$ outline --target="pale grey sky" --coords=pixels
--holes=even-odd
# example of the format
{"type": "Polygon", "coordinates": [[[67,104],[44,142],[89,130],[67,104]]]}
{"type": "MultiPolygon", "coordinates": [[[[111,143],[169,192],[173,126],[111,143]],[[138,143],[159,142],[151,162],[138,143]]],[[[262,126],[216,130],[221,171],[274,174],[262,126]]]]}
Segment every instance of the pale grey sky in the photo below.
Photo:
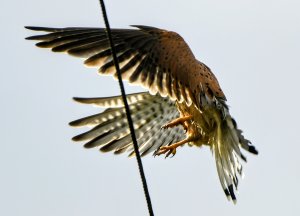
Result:
{"type": "MultiPolygon", "coordinates": [[[[228,202],[220,186],[213,157],[208,148],[180,148],[173,159],[147,157],[143,159],[155,215],[257,215],[299,215],[300,172],[299,111],[299,84],[300,25],[299,1],[286,0],[244,1],[233,0],[169,1],[154,0],[150,1],[132,0],[122,1],[106,0],[111,26],[124,28],[131,24],[149,25],[176,31],[184,37],[198,59],[206,63],[216,75],[227,97],[233,116],[260,153],[258,157],[248,154],[248,163],[244,165],[245,177],[240,184],[237,205],[228,202]]],[[[0,77],[1,115],[0,188],[0,215],[15,216],[113,215],[148,215],[135,159],[128,159],[125,155],[101,154],[96,149],[86,150],[80,144],[71,142],[71,138],[82,130],[68,127],[68,122],[98,112],[97,108],[77,104],[70,99],[74,96],[88,97],[120,94],[118,84],[110,77],[99,77],[95,70],[85,68],[78,59],[36,48],[32,42],[23,39],[33,33],[22,28],[27,25],[62,27],[73,26],[104,26],[98,1],[53,0],[49,1],[29,0],[1,2],[0,12],[2,61],[0,77]]],[[[126,92],[142,91],[136,87],[129,87],[126,92]]]]}

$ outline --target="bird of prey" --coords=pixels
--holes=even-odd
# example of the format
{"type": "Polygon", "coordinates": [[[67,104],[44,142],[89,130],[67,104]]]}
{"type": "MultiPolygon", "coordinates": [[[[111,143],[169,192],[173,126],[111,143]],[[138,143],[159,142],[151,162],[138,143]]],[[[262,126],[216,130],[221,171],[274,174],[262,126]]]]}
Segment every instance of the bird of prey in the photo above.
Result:
{"type": "MultiPolygon", "coordinates": [[[[235,191],[238,185],[238,176],[242,175],[242,166],[240,160],[247,161],[241,150],[243,149],[257,155],[258,152],[249,140],[245,139],[230,113],[226,102],[226,98],[215,76],[208,66],[196,59],[189,47],[182,37],[177,33],[153,27],[136,25],[134,29],[111,29],[112,35],[123,80],[127,80],[131,83],[145,87],[149,91],[127,95],[140,152],[142,156],[152,152],[156,155],[174,156],[178,147],[187,144],[191,146],[209,146],[214,154],[219,180],[228,200],[236,201],[235,191]]],[[[25,27],[30,30],[46,32],[43,34],[29,37],[26,39],[39,41],[36,45],[42,48],[50,48],[55,52],[62,52],[85,59],[84,64],[89,67],[95,67],[101,75],[111,75],[117,77],[105,28],[80,28],[76,27],[66,28],[25,27]]],[[[92,126],[92,129],[73,138],[74,141],[85,141],[85,148],[97,147],[104,152],[112,151],[116,154],[130,151],[130,155],[134,155],[133,146],[121,96],[99,98],[73,98],[78,102],[85,104],[90,104],[106,108],[103,112],[71,122],[70,125],[75,127],[92,126]]]]}

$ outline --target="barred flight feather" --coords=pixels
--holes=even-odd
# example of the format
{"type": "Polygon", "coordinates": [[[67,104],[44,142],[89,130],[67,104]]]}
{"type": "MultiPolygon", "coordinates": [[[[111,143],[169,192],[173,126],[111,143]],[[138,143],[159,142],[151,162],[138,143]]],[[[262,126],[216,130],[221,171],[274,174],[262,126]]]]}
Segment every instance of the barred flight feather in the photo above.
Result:
{"type": "MultiPolygon", "coordinates": [[[[173,147],[186,142],[190,145],[200,146],[205,145],[210,146],[214,155],[218,174],[225,195],[232,201],[236,201],[235,192],[238,186],[238,179],[242,174],[242,165],[239,160],[246,161],[246,157],[241,153],[241,148],[254,154],[259,154],[250,141],[244,138],[234,119],[230,115],[225,96],[221,89],[215,76],[205,64],[197,60],[183,38],[174,32],[147,26],[133,26],[139,29],[112,29],[112,35],[120,68],[122,78],[132,84],[145,87],[149,92],[139,93],[127,95],[139,149],[142,157],[154,151],[154,155],[160,154],[160,147],[168,146],[175,143],[173,147]],[[177,127],[170,129],[162,129],[161,126],[179,119],[185,119],[183,124],[186,134],[182,127],[177,127]]],[[[86,149],[96,147],[105,152],[113,151],[117,155],[128,151],[130,156],[134,156],[133,145],[121,96],[101,98],[74,98],[76,102],[107,108],[103,112],[73,121],[70,125],[76,127],[92,127],[87,131],[74,137],[73,141],[84,141],[86,149]]],[[[49,48],[53,51],[67,53],[73,56],[84,58],[84,65],[91,67],[96,67],[100,75],[110,75],[117,78],[116,72],[111,54],[110,45],[104,28],[59,28],[25,27],[32,30],[48,32],[47,34],[28,37],[29,40],[38,40],[37,47],[49,48]]]]}
{"type": "MultiPolygon", "coordinates": [[[[179,35],[173,32],[167,36],[167,31],[145,26],[134,26],[141,30],[127,29],[112,29],[112,34],[122,74],[122,78],[135,85],[141,85],[150,90],[151,94],[155,95],[158,91],[163,97],[168,96],[173,100],[177,100],[181,102],[185,100],[191,105],[191,99],[187,97],[185,89],[189,84],[183,83],[179,85],[177,77],[180,72],[180,68],[171,69],[171,64],[167,67],[162,66],[164,60],[169,58],[170,52],[161,51],[159,45],[163,41],[169,40],[171,44],[167,44],[167,48],[172,44],[176,44],[187,50],[185,53],[173,52],[172,56],[180,61],[181,58],[189,58],[189,61],[194,62],[195,58],[187,45],[179,35]]],[[[97,67],[100,74],[109,75],[113,75],[116,79],[116,72],[113,65],[109,43],[106,37],[105,29],[98,28],[54,28],[32,27],[25,27],[32,30],[49,32],[49,34],[29,37],[26,39],[42,41],[36,45],[44,48],[50,48],[56,52],[64,52],[77,57],[85,58],[84,64],[90,67],[97,67]]]]}
{"type": "MultiPolygon", "coordinates": [[[[157,96],[152,96],[147,93],[135,93],[127,96],[132,114],[132,118],[136,132],[136,136],[138,141],[140,150],[143,155],[155,150],[161,146],[170,144],[172,140],[184,138],[184,131],[178,129],[174,131],[161,129],[161,126],[179,116],[179,114],[173,101],[157,96]]],[[[129,129],[127,125],[127,120],[124,109],[121,104],[120,96],[114,97],[85,99],[81,98],[76,98],[76,101],[83,103],[97,105],[103,107],[112,107],[99,114],[98,114],[87,117],[71,122],[70,125],[78,127],[94,125],[92,129],[73,138],[74,141],[88,141],[85,145],[86,148],[91,148],[101,146],[100,150],[105,152],[115,150],[116,154],[121,151],[132,151],[132,142],[129,129]]],[[[132,157],[132,152],[130,154],[132,157]]]]}

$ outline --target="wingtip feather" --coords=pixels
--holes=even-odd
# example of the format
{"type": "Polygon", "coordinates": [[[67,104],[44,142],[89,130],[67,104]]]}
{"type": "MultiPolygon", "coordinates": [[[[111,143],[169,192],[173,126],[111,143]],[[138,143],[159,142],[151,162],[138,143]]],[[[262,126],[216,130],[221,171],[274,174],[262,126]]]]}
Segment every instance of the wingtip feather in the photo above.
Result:
{"type": "Polygon", "coordinates": [[[69,126],[73,127],[77,127],[78,125],[78,120],[74,120],[74,121],[69,122],[69,126]]]}
{"type": "Polygon", "coordinates": [[[82,141],[81,136],[82,135],[79,135],[72,137],[72,141],[77,142],[78,142],[82,141]]]}
{"type": "Polygon", "coordinates": [[[258,152],[254,146],[249,146],[249,152],[254,153],[252,154],[258,155],[258,152]]]}
{"type": "Polygon", "coordinates": [[[86,98],[75,97],[71,98],[76,102],[81,103],[86,103],[86,98]]]}
{"type": "Polygon", "coordinates": [[[36,31],[40,31],[51,32],[62,30],[59,28],[44,27],[36,26],[24,26],[25,29],[36,31]]]}
{"type": "Polygon", "coordinates": [[[43,27],[31,26],[24,26],[25,29],[38,31],[39,30],[43,27]]]}

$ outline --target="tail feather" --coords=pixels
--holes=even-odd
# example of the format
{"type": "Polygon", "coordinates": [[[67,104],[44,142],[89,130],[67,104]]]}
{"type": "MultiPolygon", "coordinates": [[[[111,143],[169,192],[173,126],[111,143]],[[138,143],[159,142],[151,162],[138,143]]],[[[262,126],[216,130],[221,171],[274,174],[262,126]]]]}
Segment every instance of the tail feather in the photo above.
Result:
{"type": "Polygon", "coordinates": [[[245,139],[243,135],[242,134],[242,130],[241,130],[237,128],[237,124],[235,120],[232,118],[231,117],[231,122],[236,131],[236,133],[238,137],[240,145],[242,148],[249,152],[257,155],[258,153],[258,152],[254,146],[253,146],[249,140],[245,139]]]}
{"type": "Polygon", "coordinates": [[[252,143],[249,140],[245,139],[243,135],[242,136],[242,131],[238,129],[237,128],[237,132],[239,136],[239,140],[241,147],[247,151],[256,155],[258,154],[258,152],[254,146],[250,144],[252,143]]]}
{"type": "Polygon", "coordinates": [[[219,160],[220,156],[218,151],[217,153],[215,150],[215,157],[217,170],[220,182],[224,192],[228,200],[235,198],[235,196],[229,188],[230,185],[232,185],[232,183],[230,179],[226,173],[222,163],[222,160],[219,160]]]}
{"type": "Polygon", "coordinates": [[[227,197],[235,203],[236,201],[235,191],[237,190],[238,184],[238,176],[243,176],[242,169],[242,165],[239,159],[246,160],[245,156],[241,153],[240,148],[241,147],[246,150],[255,154],[258,153],[254,147],[255,146],[250,145],[250,141],[246,140],[242,134],[241,130],[237,128],[237,125],[229,113],[225,117],[225,119],[221,120],[221,116],[217,115],[217,126],[215,130],[211,145],[215,156],[217,170],[222,187],[227,197]]]}

